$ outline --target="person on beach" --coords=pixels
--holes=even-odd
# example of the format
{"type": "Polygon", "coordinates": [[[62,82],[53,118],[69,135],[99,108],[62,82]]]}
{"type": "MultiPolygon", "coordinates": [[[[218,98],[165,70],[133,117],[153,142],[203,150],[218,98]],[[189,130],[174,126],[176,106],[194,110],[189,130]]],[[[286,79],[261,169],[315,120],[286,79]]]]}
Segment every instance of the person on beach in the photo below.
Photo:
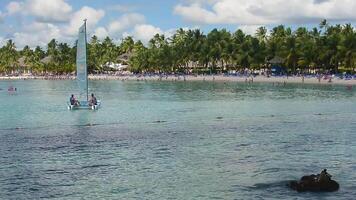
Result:
{"type": "Polygon", "coordinates": [[[328,83],[331,83],[332,81],[332,76],[330,76],[329,79],[328,83]]]}
{"type": "Polygon", "coordinates": [[[92,92],[89,102],[89,106],[97,105],[97,100],[93,93],[92,92]]]}
{"type": "Polygon", "coordinates": [[[321,183],[325,183],[330,181],[331,179],[331,175],[327,173],[327,171],[325,168],[319,175],[317,181],[317,182],[321,183]]]}
{"type": "Polygon", "coordinates": [[[80,105],[79,104],[79,101],[75,99],[74,95],[72,94],[70,98],[70,104],[76,106],[80,105]]]}

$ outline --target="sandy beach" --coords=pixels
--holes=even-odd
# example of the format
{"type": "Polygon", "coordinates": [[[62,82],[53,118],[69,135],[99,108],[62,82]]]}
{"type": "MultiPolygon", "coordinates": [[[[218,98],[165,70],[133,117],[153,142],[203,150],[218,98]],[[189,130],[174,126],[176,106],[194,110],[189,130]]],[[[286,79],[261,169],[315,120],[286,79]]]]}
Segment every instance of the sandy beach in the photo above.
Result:
{"type": "MultiPolygon", "coordinates": [[[[350,85],[356,85],[356,79],[346,80],[335,77],[331,79],[331,83],[328,79],[323,78],[319,80],[315,77],[310,77],[286,76],[278,77],[270,76],[272,77],[260,76],[251,77],[239,76],[210,75],[206,76],[201,75],[197,76],[189,75],[182,76],[174,75],[162,76],[154,75],[150,76],[136,75],[89,75],[89,80],[110,80],[133,81],[208,81],[225,82],[229,82],[266,83],[279,83],[286,84],[290,83],[311,84],[327,84],[350,85]]],[[[0,76],[0,80],[32,80],[36,79],[41,80],[64,80],[75,79],[75,76],[0,76]]]]}

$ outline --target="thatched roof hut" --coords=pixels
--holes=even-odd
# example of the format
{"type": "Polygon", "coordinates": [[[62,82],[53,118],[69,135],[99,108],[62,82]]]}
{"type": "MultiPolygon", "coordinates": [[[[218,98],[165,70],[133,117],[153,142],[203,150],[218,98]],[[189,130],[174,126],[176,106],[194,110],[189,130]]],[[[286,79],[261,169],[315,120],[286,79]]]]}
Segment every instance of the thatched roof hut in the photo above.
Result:
{"type": "Polygon", "coordinates": [[[119,62],[128,63],[130,59],[133,55],[132,53],[126,53],[119,55],[116,60],[119,62]]]}
{"type": "Polygon", "coordinates": [[[283,64],[284,62],[286,60],[278,56],[275,56],[275,57],[267,61],[268,64],[283,64]]]}
{"type": "Polygon", "coordinates": [[[27,57],[23,56],[21,57],[17,60],[17,62],[19,67],[24,67],[22,68],[28,67],[28,64],[25,63],[26,58],[27,57]]]}
{"type": "Polygon", "coordinates": [[[52,62],[53,59],[51,55],[50,55],[46,57],[42,59],[41,58],[41,62],[45,64],[50,64],[48,63],[52,62]]]}

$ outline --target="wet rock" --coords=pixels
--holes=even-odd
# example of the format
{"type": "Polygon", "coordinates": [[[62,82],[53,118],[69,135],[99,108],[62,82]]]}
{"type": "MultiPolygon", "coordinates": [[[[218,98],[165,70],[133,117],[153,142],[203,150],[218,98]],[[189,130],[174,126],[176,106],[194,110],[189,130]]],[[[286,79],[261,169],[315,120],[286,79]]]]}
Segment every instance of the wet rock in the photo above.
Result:
{"type": "Polygon", "coordinates": [[[304,176],[298,181],[291,181],[287,184],[290,188],[299,192],[307,192],[305,191],[314,192],[333,192],[338,190],[339,188],[339,184],[335,181],[331,179],[324,181],[318,181],[320,174],[317,175],[313,174],[308,176],[304,176]]]}

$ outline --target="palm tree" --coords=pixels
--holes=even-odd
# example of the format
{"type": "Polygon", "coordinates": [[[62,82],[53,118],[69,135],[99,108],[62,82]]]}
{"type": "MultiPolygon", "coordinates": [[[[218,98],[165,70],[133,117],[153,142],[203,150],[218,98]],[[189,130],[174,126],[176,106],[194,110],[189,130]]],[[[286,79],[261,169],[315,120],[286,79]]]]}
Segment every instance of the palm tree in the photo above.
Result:
{"type": "Polygon", "coordinates": [[[31,60],[30,65],[32,69],[32,71],[38,74],[38,73],[42,73],[45,69],[44,64],[40,61],[45,57],[45,53],[40,46],[37,46],[34,51],[33,56],[31,60]]]}
{"type": "MultiPolygon", "coordinates": [[[[306,70],[316,69],[320,70],[338,72],[342,69],[352,70],[353,74],[356,66],[356,33],[351,24],[339,25],[330,25],[324,19],[318,26],[309,30],[304,27],[299,27],[293,32],[291,28],[281,25],[274,27],[268,36],[266,27],[259,27],[254,36],[247,35],[241,30],[232,33],[224,29],[214,29],[205,35],[199,29],[191,30],[178,29],[172,37],[168,38],[161,34],[156,34],[145,47],[140,41],[135,42],[131,36],[123,39],[119,46],[114,43],[112,39],[108,37],[101,41],[94,35],[88,45],[88,61],[89,71],[102,70],[101,66],[108,62],[114,62],[120,54],[127,53],[133,56],[129,59],[130,69],[135,72],[153,71],[168,72],[185,72],[193,66],[193,72],[197,70],[214,73],[219,72],[219,69],[225,70],[241,68],[255,69],[264,65],[265,61],[277,56],[285,58],[285,65],[294,73],[297,69],[306,70]]],[[[68,73],[74,70],[76,45],[71,46],[66,43],[59,43],[53,38],[48,44],[45,53],[39,46],[32,50],[29,46],[25,46],[21,51],[17,51],[14,42],[10,40],[0,48],[0,72],[9,72],[17,70],[18,57],[21,56],[25,58],[26,65],[36,73],[47,71],[51,72],[68,73]],[[51,56],[51,61],[46,64],[39,62],[46,56],[51,56]]]]}
{"type": "Polygon", "coordinates": [[[264,43],[267,39],[267,31],[266,27],[261,26],[261,27],[258,28],[256,32],[256,36],[259,40],[260,42],[264,41],[264,43]]]}
{"type": "Polygon", "coordinates": [[[93,35],[88,45],[88,71],[91,72],[95,71],[100,69],[101,61],[103,60],[102,56],[103,58],[104,51],[102,47],[101,49],[101,44],[97,36],[93,35]]]}
{"type": "Polygon", "coordinates": [[[121,43],[120,45],[120,49],[121,53],[131,53],[133,51],[135,43],[132,37],[131,36],[127,36],[129,37],[124,38],[121,43]]]}
{"type": "Polygon", "coordinates": [[[100,64],[104,64],[108,62],[114,62],[116,59],[118,55],[117,47],[116,46],[113,42],[111,38],[107,37],[102,41],[101,47],[103,50],[102,60],[101,60],[100,64]]]}
{"type": "Polygon", "coordinates": [[[3,67],[2,67],[5,72],[7,73],[16,71],[18,66],[17,59],[18,61],[18,55],[19,55],[16,49],[15,43],[11,40],[8,40],[5,45],[2,49],[2,55],[3,67]]]}
{"type": "Polygon", "coordinates": [[[285,45],[287,57],[286,55],[286,65],[290,68],[291,68],[292,73],[295,73],[296,68],[298,59],[297,51],[297,47],[296,40],[295,36],[290,36],[286,38],[286,43],[285,45]]]}

